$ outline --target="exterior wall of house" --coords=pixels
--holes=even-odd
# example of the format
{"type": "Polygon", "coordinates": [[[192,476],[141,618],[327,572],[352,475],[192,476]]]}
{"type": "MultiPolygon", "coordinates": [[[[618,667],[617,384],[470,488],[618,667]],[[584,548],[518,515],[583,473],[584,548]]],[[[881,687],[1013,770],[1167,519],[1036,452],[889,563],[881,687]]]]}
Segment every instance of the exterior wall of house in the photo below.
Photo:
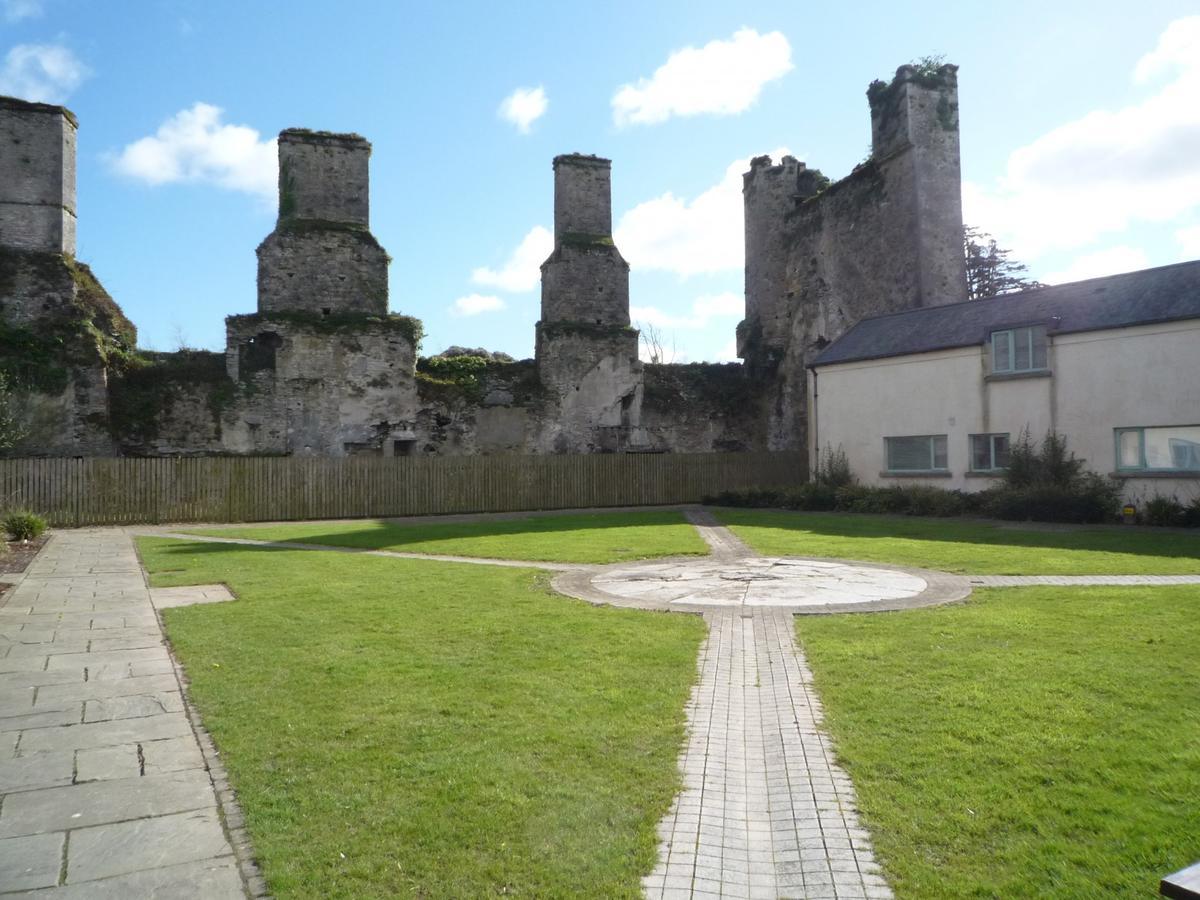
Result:
{"type": "Polygon", "coordinates": [[[1174,495],[1184,502],[1200,495],[1200,476],[1168,474],[1142,476],[1116,472],[1115,428],[1200,425],[1200,319],[1050,337],[1049,375],[998,377],[990,374],[988,345],[818,367],[810,385],[810,408],[816,412],[810,435],[810,456],[841,446],[859,480],[867,485],[922,484],[972,491],[991,486],[997,478],[970,472],[970,434],[1008,433],[1014,442],[1026,427],[1036,442],[1050,429],[1067,437],[1069,448],[1097,473],[1122,475],[1126,497],[1136,502],[1157,494],[1174,495]],[[934,474],[896,476],[886,472],[884,437],[947,434],[947,472],[934,474]]]}

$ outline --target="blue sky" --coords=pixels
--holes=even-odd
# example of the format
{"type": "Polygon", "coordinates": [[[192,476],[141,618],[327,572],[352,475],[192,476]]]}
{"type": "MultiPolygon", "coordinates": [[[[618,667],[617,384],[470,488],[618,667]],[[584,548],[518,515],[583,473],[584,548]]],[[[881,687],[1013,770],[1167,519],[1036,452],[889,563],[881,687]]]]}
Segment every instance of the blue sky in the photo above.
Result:
{"type": "Polygon", "coordinates": [[[1044,280],[1065,280],[1200,257],[1200,22],[1195,2],[1047,2],[966,3],[941,5],[657,2],[562,3],[228,2],[221,0],[0,0],[0,92],[68,105],[79,117],[79,251],[154,348],[224,347],[223,317],[255,310],[255,247],[274,225],[273,137],[286,126],[358,132],[372,140],[372,229],[391,256],[391,307],[425,320],[427,354],[457,343],[530,356],[540,300],[535,266],[552,219],[552,157],[575,151],[611,156],[617,243],[630,261],[633,318],[658,325],[680,359],[729,359],[742,296],[740,172],[749,156],[786,150],[837,179],[868,154],[869,118],[864,92],[870,81],[921,55],[941,54],[959,66],[964,192],[967,221],[998,235],[1044,280]],[[518,90],[514,116],[502,116],[502,104],[518,90]]]}

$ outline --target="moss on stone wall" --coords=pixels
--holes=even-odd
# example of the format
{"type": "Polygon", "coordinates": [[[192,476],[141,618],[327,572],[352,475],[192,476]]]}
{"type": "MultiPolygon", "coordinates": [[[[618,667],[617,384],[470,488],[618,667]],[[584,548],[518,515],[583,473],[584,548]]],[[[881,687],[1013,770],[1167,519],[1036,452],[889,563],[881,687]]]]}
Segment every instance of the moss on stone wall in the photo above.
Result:
{"type": "Polygon", "coordinates": [[[314,313],[281,311],[277,312],[236,315],[226,317],[227,325],[238,330],[268,330],[272,322],[316,334],[352,337],[356,334],[371,331],[381,331],[397,334],[407,339],[416,352],[424,336],[423,322],[415,317],[395,314],[380,316],[348,313],[325,315],[314,313]]]}
{"type": "Polygon", "coordinates": [[[745,368],[741,364],[694,363],[690,364],[645,364],[643,404],[662,413],[683,414],[703,417],[712,414],[724,417],[735,417],[753,415],[756,409],[757,394],[754,383],[747,375],[745,368]]]}
{"type": "Polygon", "coordinates": [[[543,338],[554,338],[573,335],[594,338],[600,338],[621,337],[630,334],[636,334],[637,330],[630,326],[604,325],[581,321],[539,321],[536,326],[543,338]]]}
{"type": "Polygon", "coordinates": [[[69,380],[68,362],[70,355],[69,348],[62,336],[35,332],[25,328],[16,328],[0,323],[0,372],[14,390],[58,394],[66,388],[69,380]]]}
{"type": "Polygon", "coordinates": [[[213,422],[216,436],[220,436],[222,414],[237,396],[237,385],[227,376],[224,354],[209,351],[184,350],[174,353],[141,353],[110,380],[110,407],[109,426],[114,439],[125,442],[143,442],[157,439],[162,418],[174,405],[185,391],[203,395],[213,422]]]}
{"type": "Polygon", "coordinates": [[[580,247],[615,247],[614,241],[611,235],[592,234],[577,232],[563,233],[559,238],[559,243],[565,246],[580,247]]]}
{"type": "Polygon", "coordinates": [[[0,249],[0,297],[11,298],[21,292],[40,301],[49,296],[57,302],[41,303],[41,312],[30,323],[0,323],[0,369],[16,388],[58,394],[66,387],[71,367],[103,364],[115,369],[126,365],[136,345],[136,329],[94,276],[89,267],[66,255],[0,249]]]}
{"type": "Polygon", "coordinates": [[[464,401],[470,403],[476,403],[481,399],[483,392],[482,376],[490,364],[487,359],[479,356],[466,355],[462,356],[424,358],[418,359],[416,376],[419,394],[422,398],[438,402],[464,401]]]}

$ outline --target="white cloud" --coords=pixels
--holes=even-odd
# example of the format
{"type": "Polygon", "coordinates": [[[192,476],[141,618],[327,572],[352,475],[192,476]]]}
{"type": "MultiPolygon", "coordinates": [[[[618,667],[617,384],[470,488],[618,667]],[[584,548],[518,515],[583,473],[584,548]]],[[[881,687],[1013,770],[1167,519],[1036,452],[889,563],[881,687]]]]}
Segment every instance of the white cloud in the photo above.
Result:
{"type": "Polygon", "coordinates": [[[499,297],[488,295],[471,294],[455,300],[451,308],[451,314],[457,317],[466,317],[475,316],[483,313],[501,311],[506,308],[505,302],[499,297]]]}
{"type": "Polygon", "coordinates": [[[690,116],[700,114],[729,115],[741,113],[753,105],[765,84],[781,77],[793,68],[790,45],[786,37],[777,31],[762,35],[750,28],[741,28],[728,40],[713,40],[701,48],[688,47],[674,52],[652,76],[620,87],[612,100],[614,120],[617,125],[659,123],[673,116],[690,116]]]}
{"type": "Polygon", "coordinates": [[[1146,253],[1139,248],[1123,245],[1119,245],[1100,251],[1079,256],[1064,269],[1047,274],[1042,280],[1049,284],[1059,284],[1137,270],[1148,267],[1149,263],[1146,253]]]}
{"type": "Polygon", "coordinates": [[[1155,49],[1143,56],[1138,62],[1134,71],[1134,80],[1140,84],[1147,83],[1173,70],[1196,67],[1197,54],[1200,54],[1200,16],[1190,16],[1172,22],[1162,34],[1155,49]]]}
{"type": "Polygon", "coordinates": [[[1200,206],[1200,16],[1173,22],[1164,32],[1157,47],[1138,62],[1134,76],[1142,83],[1169,76],[1156,91],[1135,104],[1115,110],[1097,110],[1057,128],[1011,154],[1004,175],[991,185],[963,184],[965,220],[996,235],[1020,258],[1030,260],[1050,250],[1085,247],[1104,235],[1120,233],[1136,223],[1167,223],[1200,206]]]}
{"type": "Polygon", "coordinates": [[[471,276],[471,283],[511,292],[524,292],[534,289],[540,282],[540,266],[553,251],[554,241],[552,233],[544,227],[536,226],[528,232],[500,270],[483,267],[475,269],[471,276]]]}
{"type": "Polygon", "coordinates": [[[44,12],[42,0],[4,0],[0,5],[0,12],[5,20],[9,22],[16,22],[28,18],[38,17],[44,12]]]}
{"type": "Polygon", "coordinates": [[[1178,230],[1175,236],[1181,248],[1183,260],[1200,259],[1200,225],[1195,225],[1178,230]]]}
{"type": "Polygon", "coordinates": [[[548,99],[542,86],[535,88],[518,88],[503,100],[498,110],[498,116],[516,126],[519,133],[528,134],[533,123],[546,113],[548,106],[548,99]]]}
{"type": "Polygon", "coordinates": [[[44,45],[24,44],[15,46],[6,54],[3,66],[0,70],[0,94],[14,96],[28,101],[62,104],[90,73],[86,66],[66,47],[59,45],[44,45]]]}
{"type": "Polygon", "coordinates": [[[719,294],[704,295],[693,301],[691,312],[686,315],[673,315],[653,306],[631,306],[630,313],[631,321],[661,328],[701,329],[707,327],[713,318],[741,319],[744,314],[744,299],[742,295],[731,292],[724,292],[719,294]]]}
{"type": "Polygon", "coordinates": [[[209,183],[227,189],[245,192],[270,200],[276,196],[278,171],[276,140],[260,140],[259,131],[247,126],[221,123],[222,109],[199,101],[190,108],[179,112],[162,124],[154,135],[142,138],[126,146],[112,162],[118,172],[153,185],[181,182],[209,183]]]}
{"type": "MultiPolygon", "coordinates": [[[[684,276],[742,269],[744,262],[744,250],[742,176],[749,168],[750,156],[730,163],[719,182],[690,201],[669,192],[637,205],[622,216],[614,233],[615,242],[632,267],[639,270],[665,270],[684,276]]],[[[788,154],[785,148],[771,154],[776,157],[788,154]]]]}

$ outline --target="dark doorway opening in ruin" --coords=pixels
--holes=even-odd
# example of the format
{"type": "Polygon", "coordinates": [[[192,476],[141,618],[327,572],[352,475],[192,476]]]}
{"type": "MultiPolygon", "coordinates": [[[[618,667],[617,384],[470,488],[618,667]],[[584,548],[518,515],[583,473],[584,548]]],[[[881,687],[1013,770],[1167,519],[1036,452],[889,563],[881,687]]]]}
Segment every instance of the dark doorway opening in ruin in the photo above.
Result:
{"type": "Polygon", "coordinates": [[[403,440],[393,440],[393,455],[397,457],[407,457],[415,455],[417,441],[415,439],[403,440]]]}
{"type": "Polygon", "coordinates": [[[323,316],[329,316],[331,313],[331,308],[327,307],[323,307],[321,311],[323,316]]]}
{"type": "Polygon", "coordinates": [[[250,338],[239,347],[239,365],[238,370],[240,379],[245,380],[259,371],[274,371],[276,367],[276,352],[283,344],[282,338],[275,332],[264,332],[250,338]]]}

